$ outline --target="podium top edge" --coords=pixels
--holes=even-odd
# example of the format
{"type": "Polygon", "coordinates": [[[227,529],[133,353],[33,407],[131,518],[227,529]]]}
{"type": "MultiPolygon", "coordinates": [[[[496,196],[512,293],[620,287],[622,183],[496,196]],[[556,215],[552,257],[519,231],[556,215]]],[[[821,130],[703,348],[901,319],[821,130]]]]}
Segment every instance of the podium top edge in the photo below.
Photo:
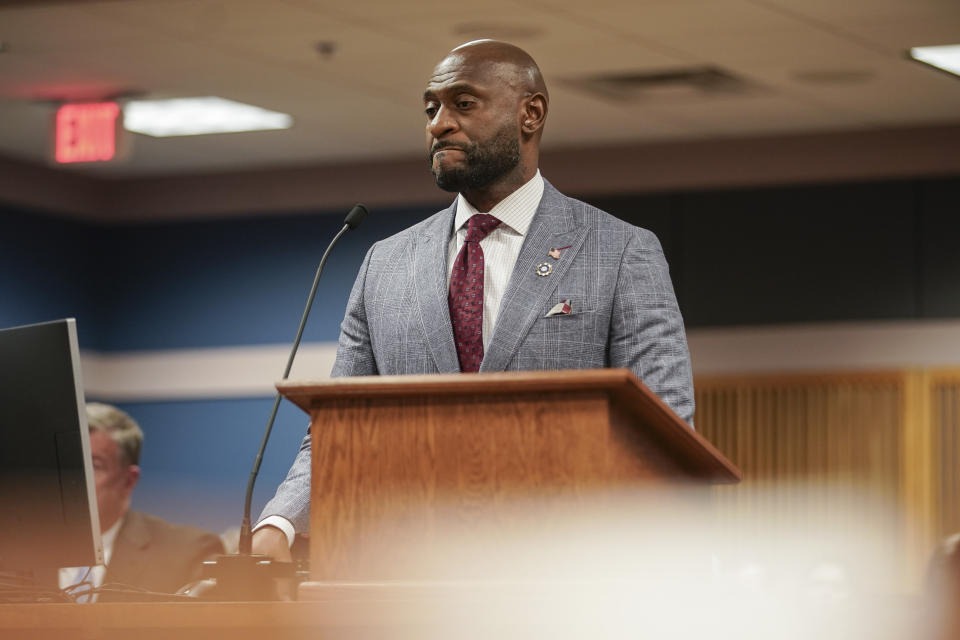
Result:
{"type": "Polygon", "coordinates": [[[742,478],[741,471],[707,440],[681,419],[627,368],[603,369],[532,371],[348,377],[319,380],[285,380],[275,384],[280,393],[307,413],[328,401],[355,398],[376,399],[415,398],[470,395],[479,396],[497,396],[545,393],[604,393],[631,408],[631,413],[642,415],[646,423],[673,447],[684,451],[714,483],[738,483],[742,478]]]}
{"type": "Polygon", "coordinates": [[[415,393],[421,395],[471,393],[496,394],[505,392],[528,391],[548,391],[591,390],[617,384],[634,386],[638,389],[647,389],[629,369],[609,369],[492,372],[488,373],[467,373],[344,377],[319,380],[284,380],[276,383],[276,388],[285,396],[290,398],[301,395],[345,397],[343,395],[385,396],[415,393]]]}

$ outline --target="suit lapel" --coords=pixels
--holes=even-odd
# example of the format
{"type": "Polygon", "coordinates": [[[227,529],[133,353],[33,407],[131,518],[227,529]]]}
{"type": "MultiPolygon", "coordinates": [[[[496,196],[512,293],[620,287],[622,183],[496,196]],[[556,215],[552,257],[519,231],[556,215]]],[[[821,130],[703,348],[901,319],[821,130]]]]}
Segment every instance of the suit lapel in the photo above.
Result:
{"type": "Polygon", "coordinates": [[[544,312],[546,302],[582,247],[587,231],[574,216],[569,200],[545,180],[543,196],[522,247],[502,301],[492,337],[480,367],[480,372],[504,371],[534,323],[544,312]],[[553,266],[550,276],[538,276],[536,268],[542,262],[553,266]],[[567,247],[558,261],[548,257],[548,251],[552,248],[567,247]]]}
{"type": "Polygon", "coordinates": [[[442,212],[425,229],[422,235],[414,240],[413,254],[414,268],[414,282],[421,323],[430,352],[440,373],[457,373],[460,369],[448,308],[447,261],[448,248],[456,207],[455,203],[442,212]]]}
{"type": "Polygon", "coordinates": [[[151,536],[141,515],[133,511],[128,512],[115,540],[110,561],[108,565],[104,583],[138,584],[143,573],[147,568],[149,557],[147,550],[150,544],[151,536]]]}

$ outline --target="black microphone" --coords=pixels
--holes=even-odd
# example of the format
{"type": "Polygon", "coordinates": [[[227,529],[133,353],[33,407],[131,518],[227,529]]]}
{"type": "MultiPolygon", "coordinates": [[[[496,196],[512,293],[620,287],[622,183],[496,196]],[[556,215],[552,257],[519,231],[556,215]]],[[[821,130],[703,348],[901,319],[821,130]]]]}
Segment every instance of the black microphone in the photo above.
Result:
{"type": "MultiPolygon", "coordinates": [[[[226,600],[247,600],[270,599],[269,583],[264,583],[270,578],[293,576],[293,565],[289,563],[270,563],[261,556],[252,556],[252,538],[251,509],[254,486],[282,397],[278,391],[257,453],[246,489],[243,519],[240,529],[239,549],[237,556],[220,556],[217,561],[204,562],[206,576],[216,578],[215,599],[226,600]]],[[[356,204],[347,215],[343,226],[330,243],[321,258],[282,377],[285,381],[288,377],[317,291],[320,278],[329,255],[334,246],[347,231],[357,228],[369,213],[363,204],[356,204]]]]}
{"type": "MultiPolygon", "coordinates": [[[[333,247],[347,231],[357,228],[364,220],[369,213],[363,204],[356,204],[346,216],[343,226],[330,243],[322,256],[312,284],[293,345],[281,380],[288,378],[317,291],[320,278],[327,259],[333,247]]],[[[255,459],[246,490],[243,520],[241,526],[239,545],[239,555],[249,555],[252,551],[252,538],[251,509],[253,490],[268,440],[270,436],[282,396],[277,392],[261,444],[255,459]]]]}
{"type": "MultiPolygon", "coordinates": [[[[360,226],[368,214],[368,212],[364,205],[360,204],[356,204],[347,215],[343,223],[352,230],[360,226]]],[[[338,236],[332,241],[331,246],[337,241],[338,236]]]]}

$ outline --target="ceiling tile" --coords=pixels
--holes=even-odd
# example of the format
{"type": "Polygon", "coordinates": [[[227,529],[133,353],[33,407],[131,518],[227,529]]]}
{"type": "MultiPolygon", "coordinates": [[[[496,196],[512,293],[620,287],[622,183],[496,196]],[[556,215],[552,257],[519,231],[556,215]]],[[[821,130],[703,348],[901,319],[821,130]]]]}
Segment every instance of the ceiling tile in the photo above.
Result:
{"type": "Polygon", "coordinates": [[[782,95],[771,94],[741,98],[718,99],[693,103],[648,107],[653,113],[660,113],[679,123],[683,123],[699,135],[726,136],[772,134],[859,128],[870,124],[856,113],[838,111],[782,95]]]}

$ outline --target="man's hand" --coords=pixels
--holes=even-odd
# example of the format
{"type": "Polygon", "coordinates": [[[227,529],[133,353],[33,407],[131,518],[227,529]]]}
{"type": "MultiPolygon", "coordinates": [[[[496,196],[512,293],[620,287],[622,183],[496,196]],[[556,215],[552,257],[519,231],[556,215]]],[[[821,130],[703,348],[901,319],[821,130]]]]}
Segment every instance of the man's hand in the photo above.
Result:
{"type": "Polygon", "coordinates": [[[287,537],[281,529],[267,525],[254,532],[252,540],[252,553],[257,554],[264,555],[281,562],[292,562],[292,558],[287,537]]]}
{"type": "MultiPolygon", "coordinates": [[[[278,528],[268,525],[254,532],[252,540],[252,553],[267,556],[278,562],[293,562],[286,534],[278,528]]],[[[275,584],[277,598],[282,601],[291,601],[296,600],[296,582],[292,579],[283,579],[277,578],[275,584]]]]}

